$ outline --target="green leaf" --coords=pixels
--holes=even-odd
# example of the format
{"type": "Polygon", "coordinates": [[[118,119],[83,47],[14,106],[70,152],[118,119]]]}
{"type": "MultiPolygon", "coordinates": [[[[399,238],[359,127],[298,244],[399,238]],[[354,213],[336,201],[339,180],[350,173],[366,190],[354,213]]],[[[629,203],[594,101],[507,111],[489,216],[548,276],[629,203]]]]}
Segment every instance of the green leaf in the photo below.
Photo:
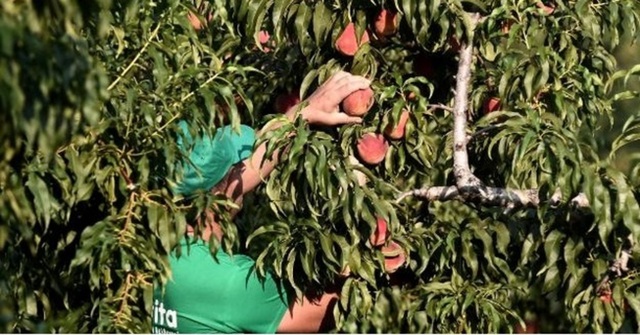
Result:
{"type": "Polygon", "coordinates": [[[527,68],[523,83],[527,99],[531,99],[533,96],[533,81],[537,73],[537,69],[533,65],[529,65],[527,68]]]}
{"type": "Polygon", "coordinates": [[[313,29],[316,45],[317,47],[321,47],[325,42],[334,23],[335,18],[329,8],[323,3],[319,3],[314,6],[313,21],[313,29]]]}

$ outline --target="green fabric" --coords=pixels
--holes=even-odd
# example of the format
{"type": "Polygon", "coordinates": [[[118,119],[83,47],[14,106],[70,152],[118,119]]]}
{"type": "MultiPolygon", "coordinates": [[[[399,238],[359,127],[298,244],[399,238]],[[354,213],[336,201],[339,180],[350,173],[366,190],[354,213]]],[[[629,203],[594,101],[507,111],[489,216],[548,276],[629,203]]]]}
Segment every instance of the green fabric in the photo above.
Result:
{"type": "Polygon", "coordinates": [[[208,245],[202,241],[193,242],[187,252],[187,241],[182,240],[182,256],[178,258],[172,253],[170,260],[172,271],[172,278],[163,289],[157,288],[154,293],[153,318],[153,333],[275,333],[288,307],[288,299],[283,289],[281,292],[274,278],[269,276],[261,280],[254,271],[254,260],[240,254],[231,256],[220,250],[216,254],[217,262],[212,256],[208,245]]]}
{"type": "Polygon", "coordinates": [[[202,190],[209,190],[219,182],[228,172],[232,166],[249,157],[253,149],[255,141],[255,133],[253,129],[245,125],[241,125],[238,133],[230,126],[221,127],[217,129],[213,138],[205,136],[194,139],[189,132],[188,125],[184,120],[179,123],[183,133],[178,139],[178,144],[183,153],[189,157],[190,161],[181,162],[182,175],[173,188],[173,193],[188,196],[202,190]]]}

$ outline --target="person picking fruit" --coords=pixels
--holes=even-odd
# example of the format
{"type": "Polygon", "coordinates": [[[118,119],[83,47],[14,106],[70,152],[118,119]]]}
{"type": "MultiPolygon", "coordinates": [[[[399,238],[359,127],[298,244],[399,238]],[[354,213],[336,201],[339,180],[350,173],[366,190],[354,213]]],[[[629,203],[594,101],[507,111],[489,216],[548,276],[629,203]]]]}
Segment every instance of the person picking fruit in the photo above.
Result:
{"type": "MultiPolygon", "coordinates": [[[[207,242],[212,233],[219,240],[224,233],[215,221],[213,213],[208,209],[205,221],[205,228],[199,239],[194,237],[193,227],[189,226],[186,237],[180,242],[185,252],[178,258],[174,251],[170,256],[171,278],[164,287],[157,287],[154,292],[152,332],[157,333],[236,333],[244,332],[259,333],[289,332],[304,333],[320,331],[330,307],[338,298],[336,293],[326,293],[317,299],[295,299],[288,297],[275,278],[269,274],[264,278],[259,278],[255,271],[255,261],[247,256],[235,254],[231,257],[219,247],[214,260],[207,242]]],[[[174,186],[174,192],[187,196],[203,190],[225,195],[240,206],[244,195],[256,188],[272,171],[279,162],[277,152],[263,162],[266,154],[266,143],[254,148],[256,133],[250,127],[242,126],[238,134],[228,126],[218,129],[214,137],[191,138],[185,121],[181,121],[182,135],[177,142],[189,157],[192,164],[183,163],[183,178],[174,186]]],[[[339,72],[330,78],[307,99],[303,108],[292,108],[284,114],[291,122],[300,116],[311,125],[335,126],[362,122],[361,117],[348,115],[340,111],[339,105],[349,95],[358,90],[369,88],[371,83],[367,79],[344,72],[339,72]]],[[[274,128],[261,129],[257,136],[274,128]]]]}

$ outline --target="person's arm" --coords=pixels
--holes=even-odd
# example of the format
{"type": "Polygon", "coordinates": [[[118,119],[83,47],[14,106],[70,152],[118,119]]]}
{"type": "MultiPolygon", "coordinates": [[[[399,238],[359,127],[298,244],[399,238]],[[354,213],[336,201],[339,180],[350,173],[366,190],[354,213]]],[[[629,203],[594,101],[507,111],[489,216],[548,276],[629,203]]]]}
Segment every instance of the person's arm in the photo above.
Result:
{"type": "MultiPolygon", "coordinates": [[[[333,126],[345,124],[359,123],[363,120],[359,117],[353,117],[341,112],[339,106],[342,100],[355,91],[368,88],[371,82],[363,77],[354,75],[341,71],[331,77],[322,85],[306,100],[307,106],[300,111],[300,116],[311,124],[333,126]]],[[[278,162],[278,155],[277,151],[266,161],[262,164],[268,146],[264,143],[257,147],[250,157],[233,167],[229,174],[225,192],[227,196],[237,203],[243,195],[255,189],[273,170],[278,162]]],[[[286,117],[291,121],[295,120],[297,108],[293,107],[286,113],[286,117]]],[[[267,129],[263,128],[258,134],[275,129],[280,125],[276,124],[267,129]]]]}

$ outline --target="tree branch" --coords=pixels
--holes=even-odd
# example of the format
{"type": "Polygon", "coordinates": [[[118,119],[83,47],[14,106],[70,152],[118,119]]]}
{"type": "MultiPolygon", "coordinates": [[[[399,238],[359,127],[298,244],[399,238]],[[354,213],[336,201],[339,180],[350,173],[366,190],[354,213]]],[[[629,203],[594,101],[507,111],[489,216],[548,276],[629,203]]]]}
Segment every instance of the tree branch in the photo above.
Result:
{"type": "MultiPolygon", "coordinates": [[[[417,189],[401,194],[397,200],[399,202],[409,196],[415,196],[431,201],[446,201],[455,199],[490,206],[498,206],[510,209],[518,207],[538,207],[540,203],[537,189],[514,190],[486,186],[471,172],[467,148],[467,144],[470,139],[467,135],[467,113],[469,101],[469,90],[473,57],[473,32],[467,41],[462,44],[459,53],[458,69],[456,77],[456,85],[453,109],[440,104],[428,106],[452,111],[454,119],[453,134],[453,171],[457,186],[434,186],[417,189]]],[[[589,203],[583,193],[571,200],[571,205],[581,208],[589,207],[589,203]]],[[[482,19],[478,13],[470,14],[471,29],[472,33],[476,26],[482,19]]],[[[558,189],[552,197],[550,203],[557,206],[563,197],[558,189]]]]}
{"type": "Polygon", "coordinates": [[[481,185],[480,180],[472,174],[470,169],[467,148],[467,138],[466,134],[467,128],[467,114],[469,90],[469,85],[471,77],[471,69],[473,54],[473,43],[470,41],[462,44],[460,52],[457,75],[456,74],[455,104],[453,109],[454,121],[453,134],[454,156],[454,161],[453,168],[457,186],[462,193],[472,192],[470,188],[474,188],[481,185]]]}
{"type": "Polygon", "coordinates": [[[451,200],[460,199],[459,194],[457,187],[453,186],[444,186],[436,187],[427,187],[406,192],[400,195],[396,202],[400,202],[409,196],[413,196],[425,199],[429,201],[446,201],[451,200]]]}
{"type": "Polygon", "coordinates": [[[445,110],[451,112],[453,112],[453,108],[447,106],[443,104],[428,104],[427,107],[430,108],[435,108],[445,110]]]}
{"type": "MultiPolygon", "coordinates": [[[[533,189],[515,190],[503,188],[491,187],[482,185],[473,188],[474,192],[468,193],[463,197],[457,186],[435,186],[416,189],[402,193],[395,202],[400,202],[406,198],[412,196],[424,199],[428,201],[442,201],[459,200],[488,206],[510,208],[534,208],[539,207],[542,203],[538,195],[538,189],[533,189]]],[[[584,194],[581,193],[569,201],[574,208],[589,208],[589,204],[588,200],[584,194]]],[[[548,203],[558,206],[561,202],[561,193],[557,190],[548,203]]]]}

